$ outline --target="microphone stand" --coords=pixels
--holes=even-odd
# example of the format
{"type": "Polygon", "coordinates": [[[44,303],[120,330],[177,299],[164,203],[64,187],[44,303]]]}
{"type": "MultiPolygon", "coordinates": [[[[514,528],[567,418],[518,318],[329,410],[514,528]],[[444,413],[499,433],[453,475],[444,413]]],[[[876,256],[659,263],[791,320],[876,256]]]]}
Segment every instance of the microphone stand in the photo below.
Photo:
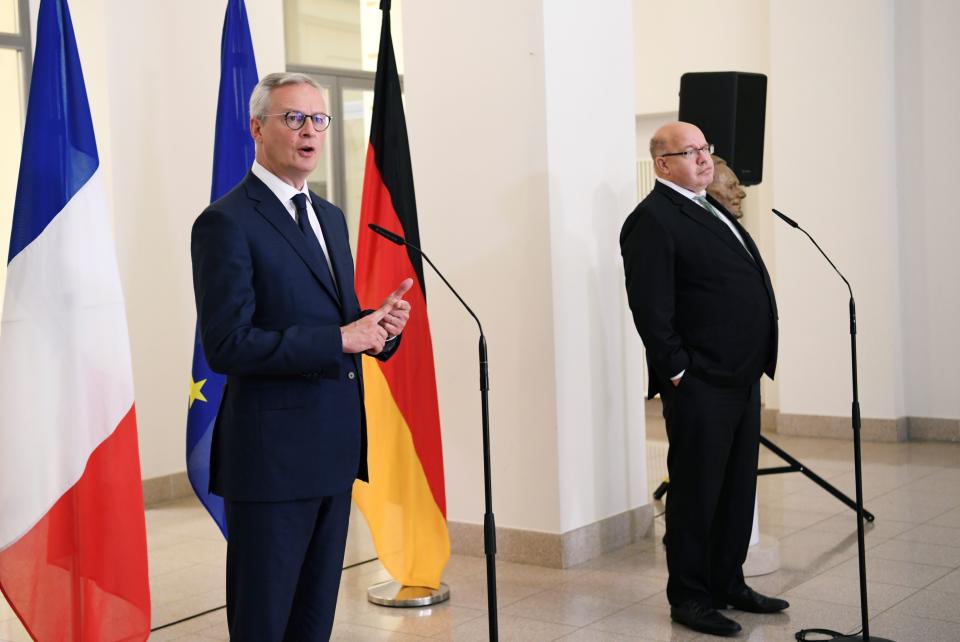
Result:
{"type": "MultiPolygon", "coordinates": [[[[861,634],[843,636],[838,634],[833,637],[835,641],[893,642],[887,638],[871,637],[869,630],[864,531],[864,516],[862,486],[861,445],[861,420],[858,390],[856,335],[856,316],[855,301],[850,284],[810,234],[791,219],[774,208],[773,213],[793,228],[798,229],[805,234],[845,283],[849,293],[849,329],[851,342],[852,400],[851,419],[853,432],[855,477],[859,574],[859,581],[862,628],[861,634]]],[[[809,632],[832,634],[836,632],[832,631],[813,629],[809,632]]],[[[804,630],[796,634],[797,640],[803,640],[804,630]]]]}
{"type": "Polygon", "coordinates": [[[489,384],[487,346],[481,323],[477,316],[424,252],[401,236],[374,224],[367,224],[371,230],[395,244],[409,247],[416,251],[429,265],[459,301],[478,325],[479,333],[479,363],[482,421],[482,441],[484,472],[485,502],[484,529],[484,545],[486,566],[489,641],[498,642],[497,601],[496,572],[495,564],[496,544],[495,521],[492,506],[492,493],[490,455],[489,420],[488,398],[489,384]]]}

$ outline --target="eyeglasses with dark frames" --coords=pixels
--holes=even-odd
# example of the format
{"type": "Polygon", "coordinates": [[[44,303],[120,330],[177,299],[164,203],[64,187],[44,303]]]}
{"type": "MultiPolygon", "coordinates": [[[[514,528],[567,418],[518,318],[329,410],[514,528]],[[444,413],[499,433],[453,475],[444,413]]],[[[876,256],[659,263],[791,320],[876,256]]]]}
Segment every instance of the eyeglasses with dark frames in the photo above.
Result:
{"type": "Polygon", "coordinates": [[[682,157],[685,159],[689,159],[694,157],[701,153],[712,154],[714,151],[715,146],[712,144],[707,144],[698,148],[692,148],[679,152],[675,152],[660,154],[657,156],[662,157],[677,156],[682,157]]]}
{"type": "Polygon", "coordinates": [[[301,129],[308,119],[311,120],[316,131],[321,132],[325,131],[331,125],[332,116],[325,113],[307,114],[297,111],[288,111],[288,112],[272,114],[264,114],[264,117],[271,116],[281,116],[286,126],[292,130],[296,131],[301,129]]]}

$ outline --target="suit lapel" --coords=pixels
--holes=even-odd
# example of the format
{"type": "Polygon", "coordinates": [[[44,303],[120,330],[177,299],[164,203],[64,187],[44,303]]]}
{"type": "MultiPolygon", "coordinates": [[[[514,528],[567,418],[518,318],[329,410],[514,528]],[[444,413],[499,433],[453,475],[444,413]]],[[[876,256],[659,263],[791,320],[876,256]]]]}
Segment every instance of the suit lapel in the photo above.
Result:
{"type": "Polygon", "coordinates": [[[272,192],[260,180],[251,173],[247,175],[246,186],[246,191],[249,198],[256,203],[254,209],[272,225],[306,264],[320,283],[333,299],[339,303],[339,298],[330,277],[328,269],[320,263],[321,259],[314,250],[309,247],[304,236],[288,212],[272,192]]]}
{"type": "MultiPolygon", "coordinates": [[[[757,256],[755,246],[750,248],[749,253],[725,224],[720,221],[711,213],[695,202],[672,189],[667,185],[657,182],[655,186],[663,192],[674,204],[678,206],[681,212],[714,234],[717,238],[745,260],[750,262],[755,268],[759,266],[750,254],[757,256]]],[[[717,202],[710,198],[711,203],[725,216],[725,210],[717,202]]],[[[742,228],[734,222],[746,242],[748,236],[742,228]]]]}

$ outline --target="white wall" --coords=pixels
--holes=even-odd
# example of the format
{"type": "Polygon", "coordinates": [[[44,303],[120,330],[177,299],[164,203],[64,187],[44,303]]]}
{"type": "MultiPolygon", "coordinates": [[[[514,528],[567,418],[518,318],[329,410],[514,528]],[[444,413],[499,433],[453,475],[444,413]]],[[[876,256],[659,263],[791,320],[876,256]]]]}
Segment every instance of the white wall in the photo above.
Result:
{"type": "MultiPolygon", "coordinates": [[[[120,271],[124,286],[130,330],[143,477],[150,478],[184,470],[186,404],[192,357],[195,316],[190,268],[189,234],[192,221],[209,201],[212,166],[213,131],[219,81],[220,40],[226,2],[193,2],[174,0],[162,3],[129,2],[122,0],[87,0],[70,4],[94,122],[100,157],[113,210],[120,271]]],[[[284,69],[281,0],[246,0],[259,73],[284,69]]],[[[31,2],[34,20],[40,3],[31,2]]]]}
{"type": "Polygon", "coordinates": [[[858,306],[858,352],[863,416],[960,418],[960,375],[953,366],[960,357],[960,347],[953,328],[960,312],[960,271],[953,246],[958,234],[958,207],[949,199],[935,196],[949,191],[954,179],[948,150],[960,145],[960,128],[953,112],[960,99],[960,83],[955,68],[960,52],[954,33],[960,28],[960,6],[947,0],[788,3],[748,0],[720,4],[699,0],[678,6],[635,0],[636,23],[638,158],[644,158],[649,129],[675,114],[680,75],[685,71],[736,70],[769,73],[764,183],[747,189],[744,222],[762,250],[775,281],[781,316],[781,356],[776,385],[764,387],[766,403],[788,414],[849,415],[849,342],[845,287],[803,235],[771,219],[769,207],[777,207],[798,219],[820,242],[853,284],[858,306]],[[675,46],[689,34],[708,34],[704,48],[675,46]]]}
{"type": "MultiPolygon", "coordinates": [[[[862,416],[892,418],[904,415],[900,343],[899,230],[897,208],[893,51],[893,3],[863,0],[840,3],[817,0],[804,3],[770,3],[771,49],[768,127],[773,137],[773,178],[777,207],[798,221],[815,237],[853,285],[858,315],[858,350],[862,416]]],[[[787,413],[848,416],[850,412],[850,358],[846,287],[803,235],[782,224],[776,228],[777,293],[780,312],[780,411],[787,413]]]]}
{"type": "MultiPolygon", "coordinates": [[[[406,109],[423,247],[480,317],[489,342],[491,388],[490,395],[494,509],[498,525],[552,532],[560,528],[554,368],[553,296],[551,275],[545,117],[543,19],[539,1],[495,0],[484,3],[406,2],[404,20],[406,109]],[[441,28],[437,25],[458,25],[464,28],[441,28]]],[[[476,327],[438,279],[426,276],[436,363],[450,521],[482,522],[483,498],[476,327]]]]}
{"type": "MultiPolygon", "coordinates": [[[[732,0],[721,3],[704,0],[692,0],[679,4],[634,0],[634,45],[636,60],[636,103],[637,125],[636,152],[638,160],[649,160],[648,143],[653,133],[661,125],[678,117],[680,77],[686,72],[736,71],[770,74],[770,12],[768,0],[732,0]]],[[[777,266],[774,260],[774,220],[769,209],[775,205],[772,148],[774,136],[768,119],[765,136],[764,178],[762,184],[744,188],[747,195],[743,203],[744,216],[742,222],[756,242],[775,283],[777,266]]],[[[778,383],[763,378],[763,401],[768,408],[778,408],[778,383]]],[[[773,113],[768,99],[767,114],[773,113]]]]}
{"type": "Polygon", "coordinates": [[[618,238],[622,222],[636,204],[636,174],[634,170],[634,129],[631,0],[617,0],[585,8],[577,3],[544,2],[546,81],[546,110],[551,267],[554,295],[552,313],[556,359],[555,374],[562,533],[649,502],[646,489],[642,376],[625,377],[626,362],[637,361],[642,349],[631,324],[624,324],[626,303],[618,238]],[[633,398],[636,409],[628,421],[626,400],[633,398]]]}
{"type": "MultiPolygon", "coordinates": [[[[617,240],[621,223],[635,203],[630,0],[586,8],[581,3],[500,0],[483,4],[405,3],[407,113],[424,245],[482,317],[490,341],[494,506],[498,525],[553,533],[564,532],[647,503],[642,404],[628,407],[625,369],[637,364],[638,341],[623,329],[623,279],[617,240]],[[464,25],[471,29],[437,29],[437,25],[464,25]]],[[[474,329],[457,304],[433,278],[428,284],[444,440],[449,520],[479,523],[483,512],[474,329]]],[[[641,402],[642,388],[638,382],[630,392],[641,402]]]]}
{"type": "Polygon", "coordinates": [[[689,0],[679,3],[634,0],[635,49],[637,62],[636,109],[638,114],[668,113],[677,111],[681,73],[696,71],[737,71],[766,73],[769,36],[767,21],[769,0],[728,0],[722,3],[711,0],[689,0]]]}
{"type": "Polygon", "coordinates": [[[906,415],[923,417],[960,418],[960,343],[956,332],[960,311],[960,265],[956,248],[960,233],[960,205],[955,197],[956,187],[955,150],[960,149],[960,124],[956,113],[960,98],[957,62],[960,58],[960,4],[946,0],[895,3],[897,143],[901,270],[903,349],[903,373],[906,415]]]}

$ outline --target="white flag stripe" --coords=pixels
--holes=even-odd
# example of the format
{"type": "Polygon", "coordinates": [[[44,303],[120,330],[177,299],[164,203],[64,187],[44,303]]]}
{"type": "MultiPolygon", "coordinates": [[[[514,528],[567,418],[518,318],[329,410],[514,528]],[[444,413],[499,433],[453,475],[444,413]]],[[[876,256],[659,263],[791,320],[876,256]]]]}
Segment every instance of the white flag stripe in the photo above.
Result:
{"type": "Polygon", "coordinates": [[[135,401],[124,304],[99,168],[38,237],[9,263],[0,342],[0,424],[6,428],[0,462],[0,551],[7,547],[31,529],[69,488],[79,480],[93,451],[113,432],[135,401]]]}

